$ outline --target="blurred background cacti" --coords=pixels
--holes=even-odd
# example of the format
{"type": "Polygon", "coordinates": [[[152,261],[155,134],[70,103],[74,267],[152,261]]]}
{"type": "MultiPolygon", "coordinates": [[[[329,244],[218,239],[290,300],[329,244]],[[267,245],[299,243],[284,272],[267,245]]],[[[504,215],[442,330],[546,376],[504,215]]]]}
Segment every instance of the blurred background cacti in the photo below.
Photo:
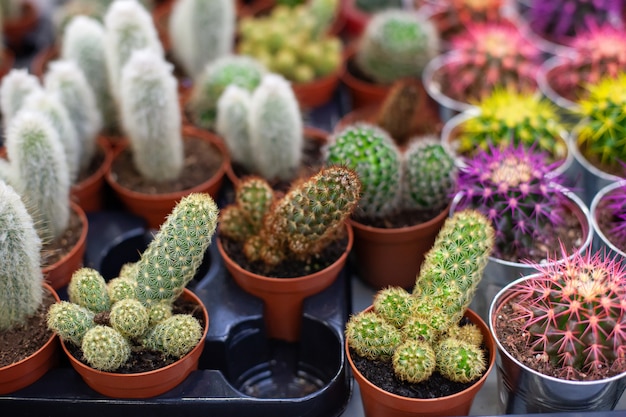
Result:
{"type": "Polygon", "coordinates": [[[15,69],[10,70],[8,74],[3,77],[0,83],[0,110],[2,114],[2,122],[5,129],[9,126],[11,120],[21,108],[26,97],[31,93],[41,89],[40,83],[37,77],[31,74],[25,69],[15,69]]]}

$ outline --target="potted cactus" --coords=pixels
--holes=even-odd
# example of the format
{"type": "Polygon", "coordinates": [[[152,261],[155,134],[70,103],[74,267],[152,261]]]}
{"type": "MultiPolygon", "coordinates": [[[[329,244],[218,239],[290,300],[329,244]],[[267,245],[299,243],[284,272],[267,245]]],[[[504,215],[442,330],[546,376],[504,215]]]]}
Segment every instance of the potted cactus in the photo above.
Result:
{"type": "Polygon", "coordinates": [[[499,379],[509,382],[500,385],[500,405],[502,413],[539,413],[607,411],[615,407],[626,386],[623,381],[626,369],[624,359],[623,307],[626,302],[624,282],[626,274],[623,264],[612,257],[603,257],[603,253],[587,250],[568,259],[563,251],[560,257],[566,261],[534,265],[538,272],[515,280],[500,291],[491,304],[489,319],[490,330],[497,343],[501,363],[498,367],[499,379]]]}
{"type": "Polygon", "coordinates": [[[2,242],[0,252],[3,260],[0,275],[0,336],[3,340],[12,343],[3,343],[0,365],[0,395],[8,394],[30,385],[42,376],[58,362],[58,341],[52,332],[46,332],[45,315],[49,305],[59,300],[59,296],[51,286],[45,283],[41,267],[41,240],[38,235],[32,218],[27,211],[21,198],[14,189],[5,182],[0,179],[0,227],[2,231],[2,242]]]}
{"type": "Polygon", "coordinates": [[[603,187],[595,196],[590,205],[590,215],[591,221],[596,238],[594,238],[593,247],[595,251],[603,251],[613,258],[623,261],[626,256],[626,184],[624,180],[620,180],[609,184],[603,187]]]}
{"type": "Polygon", "coordinates": [[[437,416],[468,415],[474,397],[485,381],[495,362],[496,346],[487,326],[468,306],[476,289],[494,242],[494,230],[485,216],[473,210],[465,210],[446,220],[433,246],[427,254],[422,269],[416,279],[411,293],[399,287],[388,287],[380,290],[374,295],[373,304],[365,310],[351,316],[346,325],[346,353],[355,378],[359,386],[366,416],[437,416]],[[466,250],[458,252],[460,246],[466,250]]]}
{"type": "Polygon", "coordinates": [[[362,122],[348,126],[332,135],[324,151],[327,165],[344,165],[356,171],[363,186],[359,204],[350,220],[355,232],[354,252],[359,276],[372,287],[378,289],[391,285],[409,288],[413,285],[425,253],[431,246],[448,213],[449,203],[456,186],[456,169],[453,159],[433,135],[414,136],[401,149],[386,131],[370,123],[362,122]]]}
{"type": "Polygon", "coordinates": [[[239,287],[264,300],[264,319],[267,337],[292,342],[300,340],[302,304],[306,297],[320,292],[332,284],[344,266],[353,243],[352,229],[346,221],[358,203],[361,189],[357,174],[345,167],[326,167],[308,178],[294,183],[284,195],[276,191],[261,177],[251,176],[241,180],[236,186],[235,201],[223,209],[220,215],[218,247],[227,269],[239,287]]]}
{"type": "Polygon", "coordinates": [[[522,261],[545,262],[561,253],[561,245],[570,257],[588,247],[592,238],[588,209],[575,194],[563,186],[564,176],[553,171],[545,153],[519,145],[510,144],[504,148],[492,146],[486,151],[480,151],[472,158],[468,158],[459,170],[458,185],[459,191],[454,200],[452,211],[472,208],[486,215],[492,223],[496,231],[495,245],[472,307],[481,317],[486,318],[488,307],[493,295],[513,278],[529,274],[532,268],[522,261]]]}
{"type": "Polygon", "coordinates": [[[345,34],[348,39],[356,38],[361,35],[374,14],[379,11],[387,9],[403,9],[403,3],[399,0],[346,0],[340,2],[339,14],[339,18],[344,21],[344,30],[345,34]]]}
{"type": "Polygon", "coordinates": [[[71,364],[91,388],[104,395],[121,398],[146,398],[162,394],[182,382],[198,365],[209,323],[207,311],[201,300],[185,287],[194,276],[210,243],[217,224],[218,208],[209,194],[193,193],[181,198],[137,262],[126,266],[118,277],[107,283],[97,270],[83,267],[74,273],[68,286],[69,301],[61,301],[51,306],[47,314],[48,327],[59,335],[71,364]],[[142,360],[140,351],[155,352],[153,359],[142,360]],[[163,263],[164,258],[173,262],[163,263]]]}

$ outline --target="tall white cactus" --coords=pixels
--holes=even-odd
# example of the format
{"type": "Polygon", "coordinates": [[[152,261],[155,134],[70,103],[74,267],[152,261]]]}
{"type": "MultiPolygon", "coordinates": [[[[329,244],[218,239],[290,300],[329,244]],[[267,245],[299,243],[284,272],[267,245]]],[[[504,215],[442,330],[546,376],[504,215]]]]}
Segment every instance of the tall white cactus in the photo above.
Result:
{"type": "Polygon", "coordinates": [[[13,69],[3,77],[0,83],[0,110],[2,114],[3,122],[5,130],[12,119],[20,109],[26,96],[33,92],[41,89],[41,85],[37,77],[29,73],[24,69],[13,69]]]}
{"type": "Polygon", "coordinates": [[[226,144],[233,161],[238,163],[245,167],[248,171],[253,172],[256,170],[255,162],[250,143],[248,124],[249,110],[251,102],[251,95],[249,91],[244,88],[231,84],[224,90],[217,103],[217,110],[216,131],[224,140],[226,144]]]}

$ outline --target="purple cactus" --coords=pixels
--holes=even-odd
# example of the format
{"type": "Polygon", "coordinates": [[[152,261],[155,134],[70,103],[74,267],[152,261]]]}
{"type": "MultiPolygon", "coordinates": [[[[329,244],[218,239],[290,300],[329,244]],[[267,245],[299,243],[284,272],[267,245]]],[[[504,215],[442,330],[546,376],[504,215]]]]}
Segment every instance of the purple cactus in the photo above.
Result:
{"type": "Polygon", "coordinates": [[[491,220],[496,231],[496,242],[493,253],[494,257],[516,261],[532,257],[533,240],[545,241],[545,225],[558,226],[563,224],[564,203],[567,198],[563,190],[564,177],[553,172],[555,164],[548,162],[548,155],[533,148],[526,148],[522,145],[509,145],[501,147],[492,146],[486,150],[480,150],[473,157],[466,160],[466,164],[460,169],[458,183],[461,193],[456,210],[473,208],[481,212],[491,220]]]}

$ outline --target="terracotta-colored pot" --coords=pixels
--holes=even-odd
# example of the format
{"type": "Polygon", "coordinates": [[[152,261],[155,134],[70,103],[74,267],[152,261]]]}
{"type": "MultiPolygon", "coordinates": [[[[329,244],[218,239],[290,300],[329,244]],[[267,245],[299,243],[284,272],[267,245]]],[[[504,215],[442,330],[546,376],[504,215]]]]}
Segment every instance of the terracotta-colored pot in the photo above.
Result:
{"type": "Polygon", "coordinates": [[[85,212],[78,204],[71,202],[71,210],[75,212],[80,218],[82,226],[82,230],[76,245],[72,248],[70,252],[53,264],[47,266],[42,269],[45,279],[54,289],[59,289],[65,286],[69,283],[72,274],[77,270],[83,266],[83,258],[86,248],[88,228],[88,221],[85,212]]]}
{"type": "MultiPolygon", "coordinates": [[[[30,385],[39,379],[49,370],[57,365],[59,358],[59,343],[57,335],[53,334],[47,342],[39,349],[34,353],[18,362],[0,368],[0,395],[8,394],[17,391],[30,385]]],[[[60,298],[54,289],[49,284],[43,283],[44,289],[52,294],[55,300],[59,302],[60,298]]]]}
{"type": "Polygon", "coordinates": [[[345,72],[345,60],[342,59],[338,68],[334,71],[318,79],[303,83],[292,83],[292,88],[298,102],[302,108],[307,109],[318,107],[329,102],[332,98],[339,84],[341,75],[345,72]]]}
{"type": "Polygon", "coordinates": [[[267,337],[296,343],[300,339],[303,305],[305,298],[318,293],[330,286],[336,279],[345,264],[354,240],[352,229],[349,224],[346,224],[348,241],[345,252],[332,264],[323,270],[305,276],[292,278],[279,278],[267,277],[253,273],[242,268],[232,260],[224,250],[221,239],[217,239],[218,249],[224,261],[225,267],[238,285],[247,292],[262,299],[264,303],[264,320],[267,337]]]}
{"type": "Polygon", "coordinates": [[[349,38],[356,38],[361,35],[371,18],[372,14],[360,9],[356,6],[356,0],[341,0],[340,2],[339,15],[344,22],[344,34],[349,38]]]}
{"type": "MultiPolygon", "coordinates": [[[[431,399],[422,399],[403,397],[383,390],[372,383],[363,376],[354,365],[347,342],[345,344],[346,355],[354,377],[360,389],[361,399],[366,417],[419,417],[454,416],[464,416],[469,414],[474,398],[485,382],[494,365],[496,358],[496,346],[495,341],[486,323],[474,312],[468,309],[464,315],[480,329],[488,352],[488,364],[486,372],[478,381],[465,390],[455,394],[443,397],[431,399]]],[[[366,310],[371,310],[371,306],[366,310]]]]}
{"type": "Polygon", "coordinates": [[[30,72],[41,80],[46,72],[49,63],[59,58],[60,56],[60,47],[57,43],[52,45],[48,46],[41,49],[36,53],[31,61],[30,66],[30,72]]]}
{"type": "Polygon", "coordinates": [[[103,210],[105,194],[104,188],[106,183],[105,178],[113,157],[113,151],[106,145],[99,141],[98,146],[103,155],[103,160],[99,168],[90,176],[75,184],[71,188],[71,197],[86,213],[103,210]]]}
{"type": "Polygon", "coordinates": [[[391,84],[378,84],[365,80],[358,76],[353,72],[354,66],[354,58],[357,46],[356,42],[351,42],[344,51],[344,58],[345,68],[340,77],[341,82],[347,87],[351,101],[353,110],[373,105],[378,105],[385,99],[391,88],[391,84]]]}
{"type": "Polygon", "coordinates": [[[355,264],[359,277],[373,288],[377,290],[389,286],[397,286],[411,290],[414,285],[426,252],[432,247],[436,237],[449,214],[449,205],[435,217],[423,223],[413,226],[389,229],[367,226],[351,219],[350,223],[354,230],[355,240],[354,244],[355,264]]]}
{"type": "Polygon", "coordinates": [[[228,152],[221,138],[209,132],[190,125],[183,125],[183,137],[196,137],[204,140],[211,144],[222,157],[222,162],[215,175],[204,182],[186,190],[162,194],[150,194],[137,192],[122,186],[117,182],[113,172],[116,158],[128,148],[129,144],[126,140],[116,149],[110,167],[105,176],[106,181],[129,211],[146,219],[149,227],[157,230],[180,199],[189,194],[199,192],[208,193],[216,199],[230,162],[228,152]]]}
{"type": "Polygon", "coordinates": [[[61,343],[62,347],[70,361],[71,366],[78,372],[87,385],[102,395],[119,398],[148,398],[163,394],[183,382],[191,372],[198,369],[198,363],[204,347],[209,325],[209,317],[206,308],[198,297],[186,288],[181,296],[186,300],[192,301],[201,307],[205,322],[204,331],[199,343],[188,353],[176,362],[162,368],[147,372],[128,374],[99,371],[84,364],[78,360],[70,353],[65,344],[61,343]]]}
{"type": "Polygon", "coordinates": [[[24,38],[36,29],[39,21],[40,15],[39,7],[34,0],[18,0],[22,2],[22,14],[18,17],[12,19],[5,17],[2,22],[3,33],[4,39],[9,48],[14,51],[18,51],[22,48],[24,38]]]}
{"type": "Polygon", "coordinates": [[[9,49],[5,47],[0,52],[2,55],[0,62],[0,79],[6,75],[14,67],[15,61],[15,54],[9,49]]]}

